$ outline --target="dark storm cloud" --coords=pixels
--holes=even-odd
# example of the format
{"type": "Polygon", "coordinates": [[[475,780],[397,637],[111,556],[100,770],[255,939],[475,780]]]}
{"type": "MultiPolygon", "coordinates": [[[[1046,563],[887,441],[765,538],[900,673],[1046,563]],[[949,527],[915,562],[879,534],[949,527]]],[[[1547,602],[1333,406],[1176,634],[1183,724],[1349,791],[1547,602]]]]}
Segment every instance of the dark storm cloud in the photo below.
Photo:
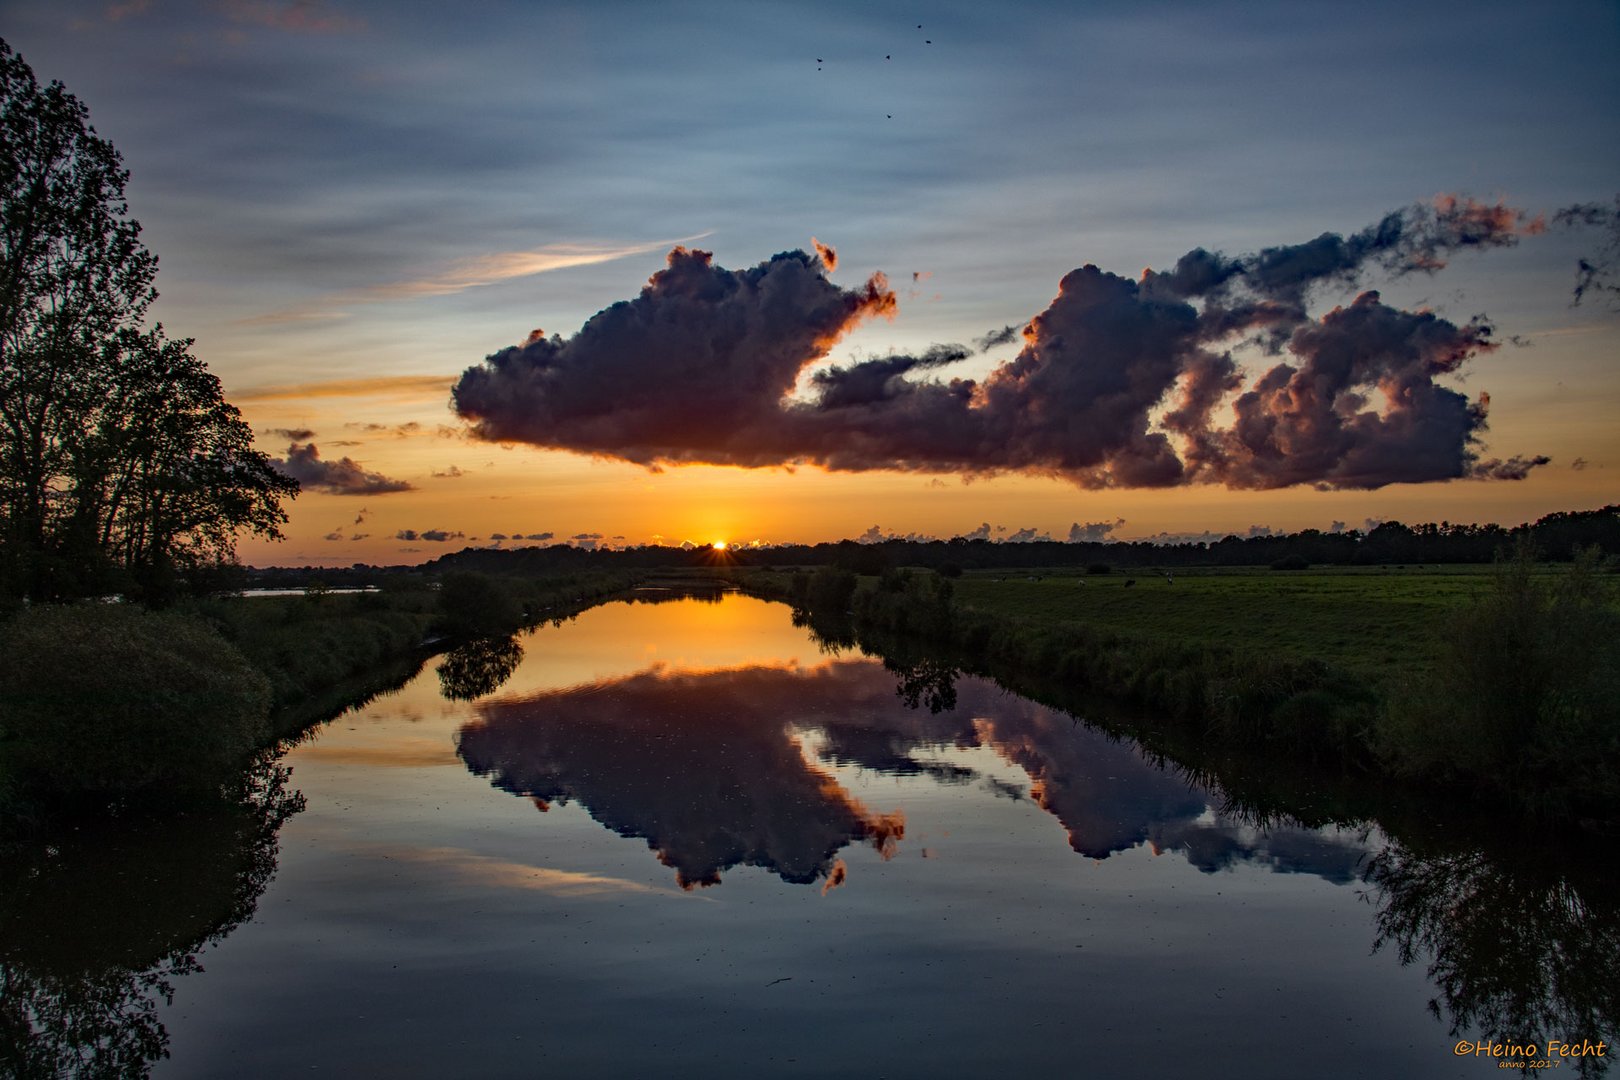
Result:
{"type": "MultiPolygon", "coordinates": [[[[1394,275],[1439,269],[1453,251],[1508,246],[1543,226],[1515,208],[1446,197],[1394,213],[1348,238],[1328,233],[1307,242],[1234,257],[1195,248],[1164,273],[1146,271],[1139,282],[1087,265],[1063,277],[1056,300],[1022,327],[1020,352],[979,380],[926,374],[973,354],[957,344],[826,368],[810,375],[808,401],[790,397],[801,374],[862,318],[894,311],[895,297],[879,276],[855,292],[828,283],[824,258],[791,251],[743,272],[714,266],[708,253],[676,249],[638,297],[599,312],[572,339],[537,334],[467,370],[453,391],[456,408],[479,438],[559,448],[648,465],[689,462],[758,466],[812,463],[831,469],[1052,475],[1091,488],[1219,483],[1232,488],[1358,488],[1463,478],[1513,479],[1541,462],[1534,456],[1478,464],[1488,398],[1475,402],[1436,382],[1497,345],[1483,316],[1459,326],[1432,313],[1388,307],[1374,290],[1318,318],[1306,311],[1314,287],[1351,284],[1371,269],[1394,275]],[[1278,359],[1251,382],[1231,351],[1247,344],[1278,359]]],[[[1011,327],[980,340],[980,349],[1008,338],[1011,327]]]]}
{"type": "Polygon", "coordinates": [[[734,272],[713,265],[709,253],[676,247],[636,300],[620,302],[598,313],[570,340],[533,333],[524,345],[503,350],[464,374],[453,390],[454,406],[479,438],[561,447],[653,465],[664,462],[707,461],[752,465],[779,464],[797,457],[793,436],[781,428],[779,407],[805,366],[821,358],[846,331],[868,316],[893,312],[896,298],[879,276],[859,291],[846,291],[827,282],[819,258],[797,251],[781,254],[751,269],[734,272]]]}
{"type": "Polygon", "coordinates": [[[271,463],[278,471],[297,480],[304,489],[334,494],[352,495],[393,493],[412,490],[413,486],[405,481],[391,479],[379,473],[367,471],[359,464],[346,456],[336,461],[321,461],[316,444],[292,442],[285,459],[272,458],[271,463]]]}

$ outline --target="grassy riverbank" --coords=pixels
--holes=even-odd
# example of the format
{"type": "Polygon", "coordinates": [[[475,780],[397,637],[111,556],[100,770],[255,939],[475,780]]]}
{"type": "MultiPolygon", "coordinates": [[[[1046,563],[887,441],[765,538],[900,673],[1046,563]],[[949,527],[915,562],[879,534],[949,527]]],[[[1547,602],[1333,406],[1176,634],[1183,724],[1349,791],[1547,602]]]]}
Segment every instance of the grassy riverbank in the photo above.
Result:
{"type": "Polygon", "coordinates": [[[919,570],[862,578],[830,569],[808,572],[747,571],[738,576],[750,589],[824,616],[849,614],[857,626],[934,642],[963,659],[964,666],[1017,682],[1035,678],[1136,704],[1211,746],[1243,748],[1480,795],[1537,818],[1611,828],[1620,816],[1620,628],[1614,576],[1597,574],[1595,565],[1547,569],[1522,561],[1483,571],[1221,571],[1163,574],[969,575],[953,580],[919,570]]]}
{"type": "Polygon", "coordinates": [[[477,575],[447,575],[443,583],[414,578],[380,592],[335,595],[317,588],[301,596],[209,599],[158,613],[123,604],[40,606],[19,612],[0,624],[0,652],[10,658],[0,681],[0,827],[126,801],[189,799],[229,781],[249,757],[279,739],[410,676],[427,656],[474,633],[504,636],[528,625],[569,616],[634,584],[635,574],[599,572],[539,579],[493,579],[477,575]]]}

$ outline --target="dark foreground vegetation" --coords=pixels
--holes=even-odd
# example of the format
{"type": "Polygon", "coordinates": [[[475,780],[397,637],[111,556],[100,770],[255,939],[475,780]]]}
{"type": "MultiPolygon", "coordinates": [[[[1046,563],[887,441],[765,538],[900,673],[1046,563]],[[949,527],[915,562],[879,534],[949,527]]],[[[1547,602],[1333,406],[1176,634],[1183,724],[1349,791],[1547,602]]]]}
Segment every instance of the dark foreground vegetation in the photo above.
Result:
{"type": "Polygon", "coordinates": [[[259,598],[221,597],[155,612],[126,604],[41,605],[19,611],[0,624],[0,733],[0,832],[15,832],[46,820],[118,806],[204,803],[235,783],[256,754],[283,737],[414,673],[429,654],[446,648],[458,654],[462,680],[476,678],[521,627],[568,616],[634,582],[628,574],[603,574],[507,581],[464,573],[433,582],[423,577],[400,578],[385,591],[337,595],[317,587],[300,596],[259,598]],[[480,667],[466,657],[487,657],[480,667]]]}
{"type": "MultiPolygon", "coordinates": [[[[1335,634],[1313,635],[1310,578],[1289,578],[1289,589],[1248,614],[1250,625],[1270,625],[1276,637],[1256,647],[1240,616],[1192,634],[1170,617],[1185,598],[1197,609],[1201,590],[1155,578],[1084,584],[1075,576],[1016,581],[893,569],[867,578],[832,566],[791,572],[749,571],[739,575],[749,589],[787,602],[831,634],[877,635],[879,653],[919,640],[941,648],[965,670],[983,671],[1047,701],[1038,684],[1106,695],[1138,706],[1202,744],[1279,756],[1355,775],[1388,777],[1493,801],[1523,817],[1613,831],[1620,823],[1620,613],[1615,604],[1613,576],[1599,573],[1599,553],[1588,548],[1566,569],[1538,567],[1527,544],[1489,572],[1443,580],[1438,603],[1401,604],[1402,576],[1351,575],[1341,594],[1369,622],[1347,646],[1382,639],[1379,647],[1416,656],[1415,662],[1374,666],[1334,662],[1347,644],[1335,634]],[[1375,616],[1380,607],[1406,615],[1393,626],[1375,616]],[[1380,604],[1381,589],[1398,598],[1380,604]],[[1127,604],[1136,618],[1118,616],[1127,604]]],[[[1242,597],[1239,579],[1216,577],[1201,599],[1242,597]]]]}

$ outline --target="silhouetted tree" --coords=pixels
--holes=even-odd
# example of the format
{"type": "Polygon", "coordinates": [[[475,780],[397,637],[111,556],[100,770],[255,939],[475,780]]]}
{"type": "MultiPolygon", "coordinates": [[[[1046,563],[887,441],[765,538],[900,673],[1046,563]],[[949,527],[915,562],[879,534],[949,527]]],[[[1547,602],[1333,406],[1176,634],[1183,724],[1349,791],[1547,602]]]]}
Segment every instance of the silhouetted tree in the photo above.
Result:
{"type": "Polygon", "coordinates": [[[244,530],[275,538],[286,519],[280,502],[297,494],[297,483],[272,470],[267,457],[251,448],[252,431],[223,397],[219,381],[189,352],[190,342],[166,340],[161,327],[147,330],[140,325],[155,293],[156,258],[143,247],[123,193],[128,177],[117,151],[88,125],[88,109],[56,82],[42,89],[24,60],[0,40],[0,426],[0,593],[53,599],[108,588],[110,572],[151,600],[163,597],[178,570],[232,559],[236,534],[244,530]]]}

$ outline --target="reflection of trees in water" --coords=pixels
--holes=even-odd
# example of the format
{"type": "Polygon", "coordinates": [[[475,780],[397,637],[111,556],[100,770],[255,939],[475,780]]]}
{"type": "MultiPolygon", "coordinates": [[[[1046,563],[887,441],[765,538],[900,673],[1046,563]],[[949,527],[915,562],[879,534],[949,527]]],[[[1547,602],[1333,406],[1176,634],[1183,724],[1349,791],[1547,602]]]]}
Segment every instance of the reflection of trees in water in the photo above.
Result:
{"type": "Polygon", "coordinates": [[[853,622],[845,615],[795,608],[792,613],[791,620],[793,626],[809,630],[814,641],[824,655],[837,655],[856,648],[857,640],[853,622]]]}
{"type": "Polygon", "coordinates": [[[955,682],[960,673],[955,666],[931,656],[897,658],[887,657],[883,660],[884,668],[898,676],[897,695],[907,708],[914,709],[925,706],[934,714],[955,709],[957,702],[955,682]]]}
{"type": "MultiPolygon", "coordinates": [[[[1472,1030],[1492,1039],[1544,1046],[1549,1037],[1575,1041],[1604,1038],[1612,1045],[1620,1030],[1620,901],[1612,885],[1577,885],[1537,851],[1523,851],[1509,865],[1475,846],[1448,851],[1421,851],[1395,840],[1373,860],[1366,879],[1377,890],[1368,896],[1377,908],[1375,950],[1391,945],[1403,965],[1426,960],[1428,977],[1438,992],[1430,1010],[1450,1023],[1453,1035],[1472,1030]]],[[[1587,1076],[1605,1071],[1607,1059],[1583,1058],[1565,1062],[1587,1076]]]]}
{"type": "Polygon", "coordinates": [[[249,918],[276,869],[278,829],[304,806],[301,794],[287,789],[288,771],[264,756],[225,804],[179,816],[87,823],[24,855],[0,859],[0,1075],[11,1077],[145,1077],[153,1062],[167,1055],[168,1036],[159,1018],[160,1005],[172,1001],[176,980],[200,968],[199,953],[249,918]]]}
{"type": "Polygon", "coordinates": [[[465,642],[450,651],[436,669],[443,696],[451,700],[470,700],[494,692],[513,674],[524,655],[522,647],[515,636],[504,639],[484,638],[465,642]]]}
{"type": "Polygon", "coordinates": [[[710,604],[719,604],[727,595],[736,591],[735,587],[728,584],[694,582],[652,586],[638,586],[620,598],[628,603],[653,605],[683,600],[689,600],[710,604]]]}

